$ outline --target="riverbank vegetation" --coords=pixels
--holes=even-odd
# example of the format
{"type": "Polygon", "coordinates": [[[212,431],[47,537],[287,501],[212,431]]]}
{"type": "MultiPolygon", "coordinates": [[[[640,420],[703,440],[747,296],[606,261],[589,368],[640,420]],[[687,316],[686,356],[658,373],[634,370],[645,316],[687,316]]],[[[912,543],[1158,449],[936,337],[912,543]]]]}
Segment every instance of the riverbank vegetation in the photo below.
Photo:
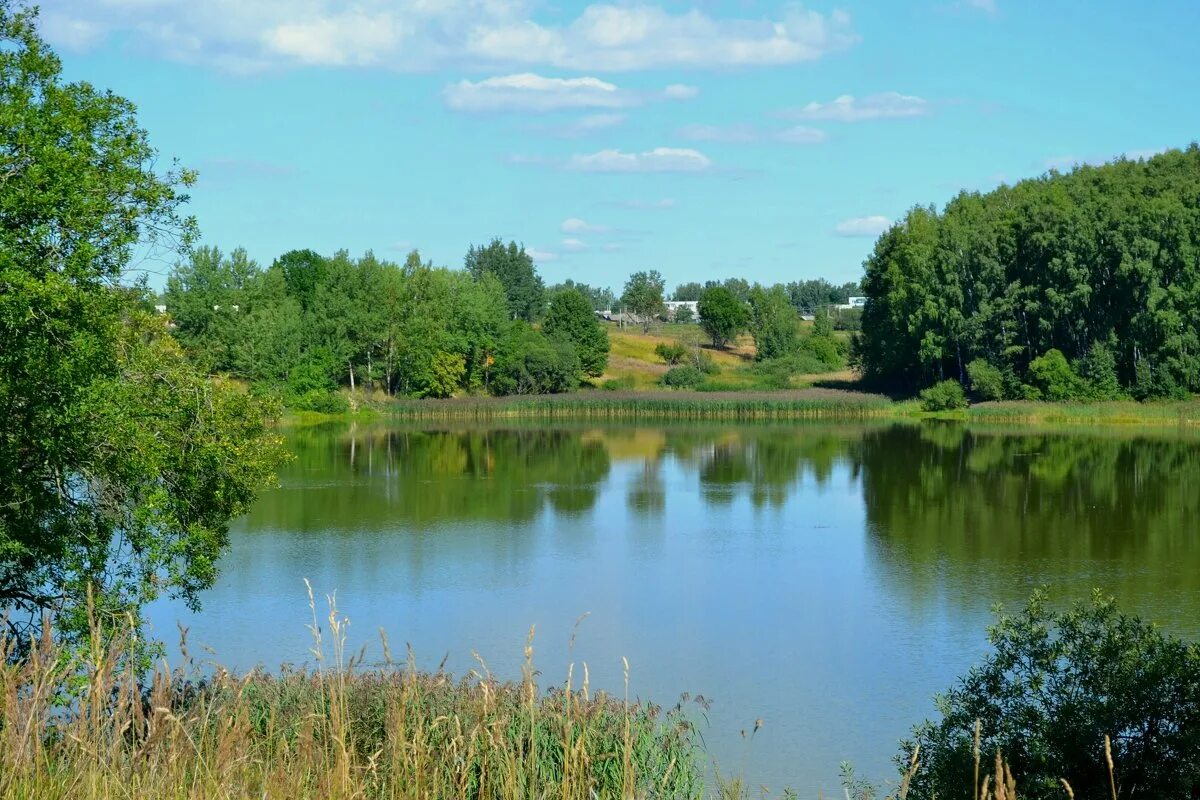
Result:
{"type": "MultiPolygon", "coordinates": [[[[712,782],[699,724],[708,701],[684,697],[670,710],[630,699],[628,661],[621,695],[592,688],[586,664],[570,665],[561,684],[540,688],[530,632],[520,681],[509,683],[492,676],[484,664],[464,678],[416,669],[411,652],[403,665],[394,662],[385,636],[383,664],[371,668],[345,649],[347,625],[331,601],[327,619],[318,619],[312,597],[312,666],[241,675],[192,662],[182,636],[183,667],[158,666],[148,686],[140,682],[139,653],[130,636],[108,637],[89,608],[90,638],[83,650],[65,651],[46,630],[21,659],[10,658],[20,645],[8,632],[1,636],[0,690],[0,799],[41,800],[194,797],[263,799],[542,798],[561,800],[664,798],[739,800],[752,796],[744,776],[723,777],[717,764],[712,782]]],[[[1000,617],[990,634],[993,652],[941,700],[941,720],[920,724],[897,755],[897,774],[880,790],[843,765],[844,793],[854,800],[955,797],[991,800],[1117,800],[1121,797],[1191,797],[1200,786],[1200,650],[1123,613],[1102,596],[1057,613],[1037,594],[1020,614],[1000,617]]]]}
{"type": "Polygon", "coordinates": [[[881,236],[865,265],[864,292],[869,298],[855,355],[867,378],[911,393],[942,380],[955,380],[982,400],[1083,401],[1188,397],[1200,389],[1200,163],[1200,147],[1193,145],[1145,159],[1120,159],[1100,167],[1080,166],[1066,174],[1055,172],[986,193],[962,192],[942,209],[917,207],[881,236]]]}

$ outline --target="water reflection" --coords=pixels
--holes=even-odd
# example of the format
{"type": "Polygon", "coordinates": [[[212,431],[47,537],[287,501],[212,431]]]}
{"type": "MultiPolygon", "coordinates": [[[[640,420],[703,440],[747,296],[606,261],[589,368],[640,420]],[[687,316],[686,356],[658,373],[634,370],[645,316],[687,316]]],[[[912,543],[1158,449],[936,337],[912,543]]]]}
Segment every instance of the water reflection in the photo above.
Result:
{"type": "Polygon", "coordinates": [[[1097,585],[1140,612],[1188,634],[1200,634],[1200,447],[1197,434],[1176,430],[1010,433],[947,425],[555,426],[400,428],[379,424],[296,429],[286,435],[296,459],[281,472],[281,488],[266,495],[232,533],[232,548],[199,617],[166,603],[155,611],[159,629],[170,634],[179,617],[235,667],[307,658],[303,577],[321,591],[336,589],[354,622],[351,647],[372,642],[377,626],[409,643],[430,667],[446,653],[459,673],[476,666],[471,650],[482,652],[498,675],[518,676],[526,630],[538,625],[540,666],[553,679],[570,658],[590,661],[594,686],[622,688],[622,655],[634,665],[634,685],[643,695],[671,703],[682,689],[715,698],[706,739],[725,765],[771,787],[835,790],[837,763],[849,758],[876,775],[887,769],[896,739],[933,709],[928,699],[980,656],[991,604],[1022,599],[1034,585],[1048,584],[1063,595],[1084,595],[1097,585]],[[565,652],[575,618],[592,612],[573,655],[565,652]],[[737,733],[761,715],[768,723],[748,748],[737,733]]]}

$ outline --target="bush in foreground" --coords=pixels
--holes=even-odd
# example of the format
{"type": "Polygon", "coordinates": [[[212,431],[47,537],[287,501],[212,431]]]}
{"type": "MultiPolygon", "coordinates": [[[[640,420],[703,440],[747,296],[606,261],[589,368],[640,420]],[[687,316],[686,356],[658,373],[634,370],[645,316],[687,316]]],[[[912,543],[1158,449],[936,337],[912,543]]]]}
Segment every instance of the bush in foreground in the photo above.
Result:
{"type": "MultiPolygon", "coordinates": [[[[218,668],[213,678],[197,681],[193,674],[159,668],[151,687],[143,688],[127,668],[128,650],[119,640],[106,647],[97,635],[91,651],[79,661],[44,637],[26,660],[0,659],[0,797],[26,800],[213,797],[264,800],[377,798],[401,800],[540,797],[564,800],[641,797],[699,798],[703,792],[701,754],[681,705],[669,711],[591,691],[586,675],[544,692],[536,685],[530,646],[522,682],[504,684],[486,675],[457,680],[448,675],[390,666],[360,673],[341,663],[343,621],[331,614],[325,632],[334,636],[333,664],[318,662],[317,670],[235,676],[218,668]]],[[[0,638],[0,656],[12,653],[13,641],[0,638]]]]}
{"type": "Polygon", "coordinates": [[[1112,779],[1119,798],[1192,798],[1200,796],[1200,649],[1117,610],[1113,601],[1097,594],[1090,603],[1080,603],[1065,611],[1052,610],[1039,592],[1017,616],[1001,616],[988,634],[994,652],[937,701],[942,720],[920,724],[896,761],[906,770],[918,745],[921,768],[912,779],[911,800],[970,798],[976,761],[973,727],[979,719],[979,748],[987,759],[1000,750],[1021,782],[1023,799],[1036,800],[1064,798],[1063,778],[1069,782],[1077,800],[1111,800],[1110,770],[1105,754],[1105,737],[1111,737],[1112,779]]]}
{"type": "Polygon", "coordinates": [[[956,410],[966,408],[967,404],[965,393],[962,386],[957,380],[950,379],[938,383],[921,391],[920,396],[921,406],[923,410],[932,412],[956,410]]]}

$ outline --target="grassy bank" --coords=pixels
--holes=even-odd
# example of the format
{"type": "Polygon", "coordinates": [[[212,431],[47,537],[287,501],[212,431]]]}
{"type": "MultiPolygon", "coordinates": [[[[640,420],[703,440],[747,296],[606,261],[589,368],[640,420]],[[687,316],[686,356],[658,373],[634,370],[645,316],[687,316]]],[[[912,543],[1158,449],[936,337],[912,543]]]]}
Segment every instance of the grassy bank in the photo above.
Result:
{"type": "Polygon", "coordinates": [[[1053,403],[1020,401],[980,403],[955,412],[924,412],[916,400],[894,400],[882,395],[844,389],[810,388],[789,391],[761,392],[630,391],[618,392],[591,390],[566,394],[499,398],[478,397],[437,400],[392,399],[379,396],[369,402],[360,402],[355,413],[331,415],[314,412],[289,412],[284,418],[284,424],[315,424],[338,419],[428,421],[454,420],[486,422],[503,420],[542,419],[592,421],[605,420],[696,421],[817,420],[916,420],[933,419],[1001,426],[1200,426],[1200,401],[1148,402],[1053,403]]]}
{"type": "Polygon", "coordinates": [[[345,621],[334,612],[312,627],[316,669],[236,675],[219,668],[203,679],[190,663],[177,671],[161,666],[146,687],[129,666],[136,659],[124,639],[106,645],[97,634],[84,656],[64,652],[45,636],[21,660],[13,660],[17,641],[6,636],[0,666],[0,798],[30,800],[137,798],[242,798],[258,800],[382,798],[549,798],[722,797],[721,791],[704,792],[704,762],[691,723],[681,707],[669,710],[590,690],[586,665],[549,690],[539,689],[529,644],[522,681],[504,684],[485,671],[457,680],[447,674],[418,672],[411,662],[363,671],[343,652],[345,621]]]}
{"type": "Polygon", "coordinates": [[[476,398],[430,401],[398,401],[387,407],[387,413],[397,418],[417,420],[540,418],[552,419],[749,420],[839,418],[858,419],[886,417],[894,413],[894,404],[883,396],[832,389],[809,389],[784,392],[583,392],[570,394],[504,398],[476,398]]]}

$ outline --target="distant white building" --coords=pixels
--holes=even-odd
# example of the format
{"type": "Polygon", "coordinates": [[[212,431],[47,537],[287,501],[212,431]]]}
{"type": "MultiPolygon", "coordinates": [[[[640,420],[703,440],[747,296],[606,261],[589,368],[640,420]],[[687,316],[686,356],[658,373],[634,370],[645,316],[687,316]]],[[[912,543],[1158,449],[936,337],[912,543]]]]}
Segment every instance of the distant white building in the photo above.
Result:
{"type": "Polygon", "coordinates": [[[864,296],[850,296],[846,304],[839,304],[835,306],[838,310],[845,310],[862,309],[866,306],[868,298],[864,296]]]}
{"type": "Polygon", "coordinates": [[[679,309],[685,307],[690,309],[693,321],[697,319],[699,315],[698,308],[698,301],[666,301],[664,304],[667,310],[667,317],[674,319],[679,309]]]}

